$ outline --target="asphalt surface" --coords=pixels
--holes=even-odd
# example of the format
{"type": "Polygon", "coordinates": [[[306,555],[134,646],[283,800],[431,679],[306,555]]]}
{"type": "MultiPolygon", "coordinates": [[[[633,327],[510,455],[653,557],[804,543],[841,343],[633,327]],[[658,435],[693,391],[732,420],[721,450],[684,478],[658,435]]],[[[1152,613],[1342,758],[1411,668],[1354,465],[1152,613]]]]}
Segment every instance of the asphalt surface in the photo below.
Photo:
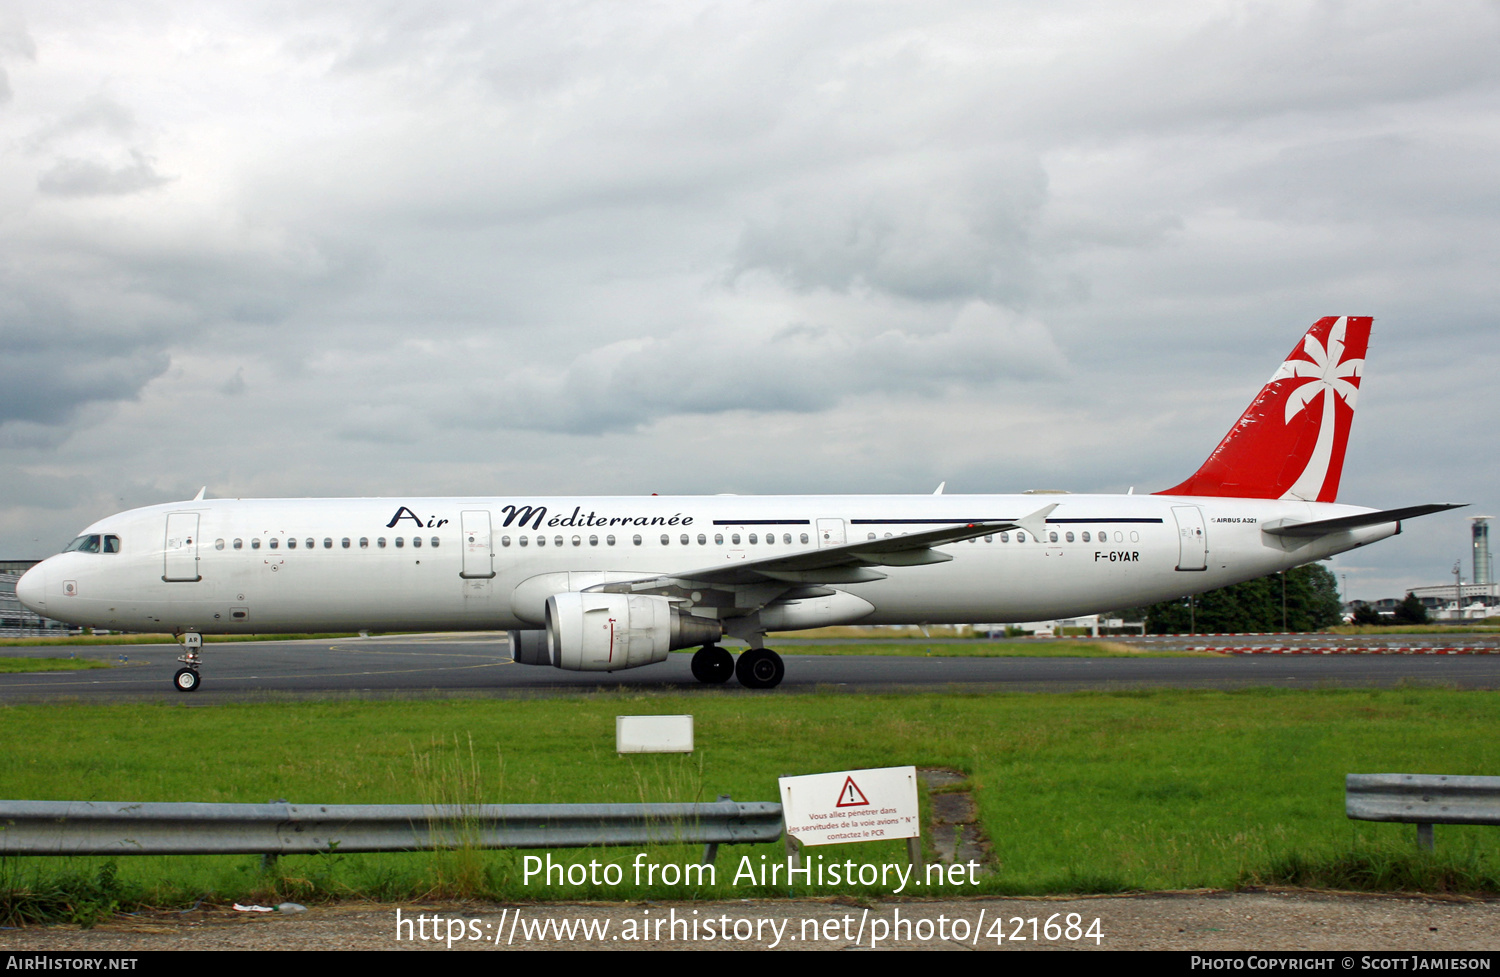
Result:
{"type": "MultiPolygon", "coordinates": [[[[1406,684],[1475,689],[1500,689],[1500,654],[1211,655],[1155,658],[967,658],[942,656],[943,639],[920,643],[932,657],[786,655],[786,677],[777,691],[749,691],[732,680],[722,686],[703,686],[691,677],[688,654],[674,654],[664,663],[613,673],[583,673],[511,663],[503,634],[475,634],[226,643],[205,646],[200,691],[180,694],[171,684],[179,648],[169,645],[6,648],[0,656],[85,657],[115,663],[109,670],[0,675],[0,702],[64,700],[209,702],[285,697],[536,696],[609,688],[764,695],[825,691],[870,692],[951,690],[1052,692],[1153,687],[1231,689],[1250,687],[1317,688],[1384,687],[1406,684]]],[[[1495,638],[1402,635],[1386,641],[1408,647],[1420,640],[1434,646],[1496,644],[1495,638]]],[[[1179,639],[1178,644],[1282,645],[1291,639],[1279,638],[1179,639]]],[[[1150,639],[1141,644],[1159,649],[1164,643],[1150,639]]]]}

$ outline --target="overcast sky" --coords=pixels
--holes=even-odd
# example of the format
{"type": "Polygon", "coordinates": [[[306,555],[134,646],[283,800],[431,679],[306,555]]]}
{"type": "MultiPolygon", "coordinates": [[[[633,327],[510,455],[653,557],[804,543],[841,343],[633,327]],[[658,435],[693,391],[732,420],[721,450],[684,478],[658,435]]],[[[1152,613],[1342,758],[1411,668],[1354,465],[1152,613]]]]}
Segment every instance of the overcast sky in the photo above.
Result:
{"type": "Polygon", "coordinates": [[[462,3],[17,2],[0,5],[0,558],[54,553],[90,521],[124,508],[192,497],[249,496],[932,492],[1161,490],[1194,471],[1306,328],[1321,315],[1373,315],[1376,321],[1339,501],[1378,507],[1456,500],[1475,507],[1410,523],[1402,536],[1337,559],[1351,596],[1373,598],[1470,573],[1467,514],[1500,514],[1495,439],[1500,223],[1500,9],[1494,2],[1156,3],[462,3]]]}

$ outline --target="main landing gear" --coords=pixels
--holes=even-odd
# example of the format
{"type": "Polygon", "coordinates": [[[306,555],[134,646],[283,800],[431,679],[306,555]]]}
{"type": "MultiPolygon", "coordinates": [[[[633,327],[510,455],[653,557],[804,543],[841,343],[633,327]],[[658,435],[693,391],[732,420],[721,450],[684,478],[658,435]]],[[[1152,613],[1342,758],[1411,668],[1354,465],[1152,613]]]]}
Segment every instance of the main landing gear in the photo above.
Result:
{"type": "Polygon", "coordinates": [[[776,687],[783,679],[785,670],[781,657],[771,649],[760,648],[746,651],[739,656],[735,668],[737,678],[743,686],[753,689],[767,689],[776,687]]]}
{"type": "Polygon", "coordinates": [[[785,669],[781,657],[770,649],[751,649],[740,654],[737,661],[727,650],[714,645],[706,645],[693,655],[691,666],[694,677],[705,684],[722,684],[734,675],[744,687],[755,689],[768,689],[776,686],[783,680],[785,669]]]}
{"type": "Polygon", "coordinates": [[[691,669],[694,676],[698,681],[709,684],[719,684],[727,681],[735,672],[735,662],[733,656],[723,648],[713,645],[706,645],[694,654],[691,663],[691,669]]]}
{"type": "Polygon", "coordinates": [[[178,661],[183,663],[186,667],[179,669],[173,677],[173,685],[179,692],[194,692],[200,687],[201,679],[198,670],[201,664],[202,635],[195,632],[188,632],[183,635],[183,643],[186,650],[184,654],[178,657],[178,661]]]}

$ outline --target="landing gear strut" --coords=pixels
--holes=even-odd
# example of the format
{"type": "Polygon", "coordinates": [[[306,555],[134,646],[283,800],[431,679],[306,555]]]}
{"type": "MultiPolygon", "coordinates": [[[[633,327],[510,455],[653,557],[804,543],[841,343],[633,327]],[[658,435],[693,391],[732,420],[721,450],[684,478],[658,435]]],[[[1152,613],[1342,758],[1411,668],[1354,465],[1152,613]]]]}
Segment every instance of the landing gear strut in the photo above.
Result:
{"type": "Polygon", "coordinates": [[[173,685],[179,692],[194,692],[200,687],[201,679],[198,670],[201,664],[202,635],[195,632],[188,632],[183,635],[183,642],[186,652],[177,658],[187,667],[178,670],[173,677],[173,685]]]}
{"type": "Polygon", "coordinates": [[[697,680],[704,683],[717,684],[727,681],[735,672],[735,661],[729,652],[714,645],[706,645],[694,654],[691,661],[692,673],[697,680]]]}
{"type": "Polygon", "coordinates": [[[738,659],[735,666],[736,677],[743,686],[753,689],[767,689],[776,687],[783,679],[785,670],[783,661],[777,653],[769,649],[759,648],[743,652],[738,659]]]}

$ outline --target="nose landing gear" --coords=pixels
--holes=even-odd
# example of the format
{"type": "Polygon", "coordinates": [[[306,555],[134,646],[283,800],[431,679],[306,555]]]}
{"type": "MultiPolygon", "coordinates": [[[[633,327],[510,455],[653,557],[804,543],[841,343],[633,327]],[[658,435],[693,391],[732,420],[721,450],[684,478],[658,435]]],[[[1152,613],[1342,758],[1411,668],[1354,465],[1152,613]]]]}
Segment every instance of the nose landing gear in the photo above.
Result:
{"type": "Polygon", "coordinates": [[[187,667],[179,669],[173,677],[174,688],[181,692],[194,692],[200,687],[201,679],[198,670],[201,664],[202,635],[196,632],[186,632],[182,636],[185,653],[177,658],[187,667]]]}

